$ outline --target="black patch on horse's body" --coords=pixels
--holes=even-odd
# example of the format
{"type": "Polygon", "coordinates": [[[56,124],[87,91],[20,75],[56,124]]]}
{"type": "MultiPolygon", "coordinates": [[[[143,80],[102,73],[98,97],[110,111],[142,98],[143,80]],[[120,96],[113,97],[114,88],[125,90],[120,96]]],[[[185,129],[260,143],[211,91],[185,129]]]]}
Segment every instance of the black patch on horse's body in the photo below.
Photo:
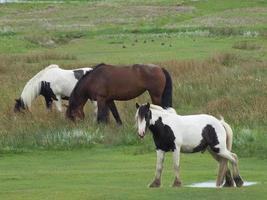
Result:
{"type": "Polygon", "coordinates": [[[219,143],[215,129],[210,125],[208,123],[207,127],[206,125],[202,131],[202,137],[203,137],[199,145],[197,146],[193,149],[193,154],[194,152],[198,152],[200,151],[204,152],[209,145],[210,149],[216,153],[219,153],[219,148],[214,147],[219,144],[219,143]]]}
{"type": "Polygon", "coordinates": [[[174,141],[175,141],[175,137],[173,132],[171,128],[167,125],[163,124],[161,116],[155,123],[154,125],[150,125],[149,128],[153,135],[154,142],[157,150],[159,149],[164,151],[166,152],[170,151],[174,151],[176,148],[174,141]]]}
{"type": "Polygon", "coordinates": [[[53,91],[50,86],[50,82],[43,81],[42,80],[41,85],[40,95],[44,96],[46,103],[47,108],[50,108],[54,99],[55,100],[57,101],[58,100],[55,95],[53,91]]]}
{"type": "Polygon", "coordinates": [[[82,70],[74,70],[73,73],[74,73],[74,77],[78,80],[84,75],[84,71],[82,70]]]}

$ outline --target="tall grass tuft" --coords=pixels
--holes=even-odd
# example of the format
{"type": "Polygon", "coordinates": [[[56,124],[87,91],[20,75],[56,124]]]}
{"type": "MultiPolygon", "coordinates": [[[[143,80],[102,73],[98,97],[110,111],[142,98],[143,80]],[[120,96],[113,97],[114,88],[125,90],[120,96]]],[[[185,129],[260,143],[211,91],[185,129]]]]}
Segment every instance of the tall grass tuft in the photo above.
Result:
{"type": "Polygon", "coordinates": [[[242,41],[235,43],[233,46],[233,48],[237,49],[246,50],[257,50],[261,49],[261,46],[259,44],[248,42],[250,41],[242,41]]]}

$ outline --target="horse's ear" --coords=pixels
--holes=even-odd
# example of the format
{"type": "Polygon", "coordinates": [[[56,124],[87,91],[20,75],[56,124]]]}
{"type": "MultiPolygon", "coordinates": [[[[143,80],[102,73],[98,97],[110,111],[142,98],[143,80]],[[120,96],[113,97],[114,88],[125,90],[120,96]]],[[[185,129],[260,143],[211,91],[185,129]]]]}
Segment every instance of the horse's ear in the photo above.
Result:
{"type": "Polygon", "coordinates": [[[148,108],[149,110],[150,106],[150,103],[147,103],[146,105],[148,108]]]}
{"type": "Polygon", "coordinates": [[[140,106],[136,101],[136,108],[138,109],[140,106]]]}

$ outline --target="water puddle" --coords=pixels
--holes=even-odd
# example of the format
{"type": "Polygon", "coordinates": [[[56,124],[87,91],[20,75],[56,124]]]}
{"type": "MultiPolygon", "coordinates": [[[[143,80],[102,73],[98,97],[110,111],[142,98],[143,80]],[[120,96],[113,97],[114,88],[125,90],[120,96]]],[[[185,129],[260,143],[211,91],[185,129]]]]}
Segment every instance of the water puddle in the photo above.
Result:
{"type": "MultiPolygon", "coordinates": [[[[206,182],[194,183],[190,185],[186,185],[186,187],[190,187],[203,188],[216,188],[216,183],[213,181],[208,181],[206,182]]],[[[243,186],[245,187],[255,185],[259,183],[257,182],[249,182],[245,181],[243,186]]]]}

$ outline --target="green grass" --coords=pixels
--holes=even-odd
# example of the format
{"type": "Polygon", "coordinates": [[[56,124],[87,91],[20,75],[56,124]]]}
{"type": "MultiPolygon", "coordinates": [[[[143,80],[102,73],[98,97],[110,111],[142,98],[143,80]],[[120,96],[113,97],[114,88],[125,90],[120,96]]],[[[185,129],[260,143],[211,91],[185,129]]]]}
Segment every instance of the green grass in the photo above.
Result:
{"type": "Polygon", "coordinates": [[[217,168],[217,164],[207,153],[190,155],[183,154],[181,160],[181,178],[183,183],[183,187],[179,188],[171,188],[170,186],[174,177],[172,166],[171,154],[167,154],[164,167],[162,180],[163,184],[160,189],[149,189],[147,186],[153,178],[156,158],[155,153],[142,154],[134,155],[139,147],[122,147],[118,148],[97,147],[88,150],[68,151],[39,151],[17,154],[7,154],[1,156],[0,169],[0,198],[5,200],[14,199],[18,200],[23,199],[69,199],[73,200],[78,199],[179,199],[230,199],[266,199],[267,195],[265,191],[267,180],[267,161],[250,158],[245,158],[240,160],[240,170],[245,181],[255,181],[259,183],[254,186],[239,188],[205,189],[207,188],[189,188],[184,186],[197,182],[203,182],[216,179],[217,168]]]}
{"type": "Polygon", "coordinates": [[[234,148],[243,156],[253,156],[267,157],[258,152],[265,151],[267,110],[266,103],[266,54],[267,45],[266,38],[266,26],[264,21],[266,6],[266,1],[225,1],[148,1],[144,2],[136,1],[127,2],[117,1],[106,1],[54,4],[47,3],[41,4],[7,4],[1,5],[0,23],[0,77],[1,91],[0,108],[2,115],[0,119],[1,135],[0,150],[4,152],[38,148],[45,149],[67,149],[83,147],[90,147],[95,143],[102,143],[111,145],[134,144],[139,143],[135,136],[134,121],[133,117],[135,112],[134,104],[137,100],[139,103],[150,101],[147,94],[128,102],[116,102],[124,122],[124,128],[117,129],[113,120],[110,126],[101,129],[94,121],[92,115],[92,106],[86,106],[86,120],[75,125],[67,122],[63,114],[59,114],[55,112],[47,113],[43,102],[40,97],[32,104],[32,114],[16,115],[12,112],[14,101],[19,95],[27,81],[36,73],[46,66],[52,63],[58,64],[64,68],[72,68],[92,65],[103,62],[114,64],[155,63],[167,68],[172,74],[174,86],[174,93],[173,97],[174,107],[180,114],[209,113],[217,116],[222,114],[232,126],[235,131],[236,142],[234,148]],[[228,18],[234,19],[245,14],[249,15],[249,20],[243,20],[241,26],[238,20],[227,23],[228,18]],[[214,20],[211,25],[202,24],[203,20],[214,20]],[[249,147],[247,151],[241,151],[245,143],[249,147]]]}
{"type": "MultiPolygon", "coordinates": [[[[197,1],[187,0],[179,1],[175,0],[131,1],[114,0],[110,1],[82,1],[59,3],[44,3],[0,4],[0,169],[0,199],[168,199],[266,199],[267,116],[267,25],[267,2],[263,0],[250,1],[246,0],[203,0],[197,1]],[[182,187],[178,189],[170,188],[173,177],[170,154],[167,159],[163,174],[163,188],[152,190],[146,187],[154,175],[155,161],[154,145],[149,133],[143,142],[138,139],[134,122],[135,102],[143,103],[151,100],[147,94],[126,102],[116,102],[120,114],[124,123],[122,127],[117,127],[113,119],[108,126],[99,126],[93,119],[93,109],[91,105],[86,105],[86,119],[75,124],[66,120],[64,113],[60,114],[55,111],[47,112],[41,96],[34,102],[30,114],[13,114],[14,99],[18,97],[27,81],[45,66],[55,63],[66,69],[70,69],[83,66],[91,66],[102,62],[114,64],[153,63],[163,66],[171,73],[173,80],[173,97],[174,107],[179,114],[209,113],[216,116],[223,115],[234,131],[233,151],[240,156],[241,175],[248,181],[258,181],[258,185],[245,188],[202,189],[182,187]]],[[[216,162],[206,154],[182,155],[181,174],[184,185],[216,179],[216,162]]]]}

